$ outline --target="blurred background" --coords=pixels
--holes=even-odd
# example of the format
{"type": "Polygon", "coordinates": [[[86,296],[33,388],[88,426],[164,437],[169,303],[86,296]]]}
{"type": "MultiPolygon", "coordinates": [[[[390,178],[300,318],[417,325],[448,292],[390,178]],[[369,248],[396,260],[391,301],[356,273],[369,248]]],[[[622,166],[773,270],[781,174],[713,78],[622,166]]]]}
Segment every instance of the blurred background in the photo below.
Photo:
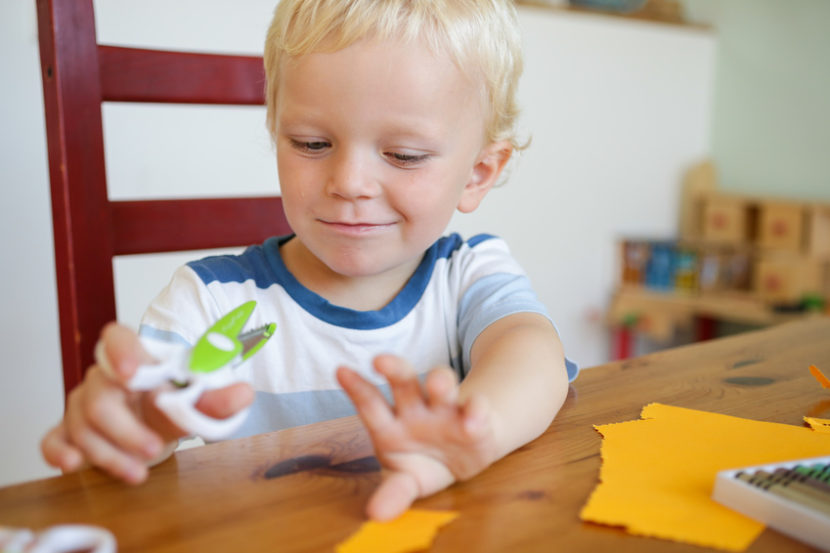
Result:
{"type": "MultiPolygon", "coordinates": [[[[830,104],[825,100],[830,86],[830,3],[823,0],[707,0],[570,3],[542,0],[518,3],[524,38],[526,68],[521,86],[522,130],[534,142],[511,166],[509,177],[473,214],[455,217],[450,228],[466,235],[485,231],[505,237],[557,323],[567,354],[585,368],[619,356],[619,328],[629,331],[628,355],[642,353],[696,337],[682,334],[686,315],[660,319],[664,307],[650,305],[663,333],[643,325],[642,302],[612,309],[625,282],[622,252],[626,241],[677,245],[705,231],[705,209],[728,197],[732,212],[757,218],[768,204],[794,206],[806,222],[817,207],[830,203],[830,104]]],[[[5,362],[0,374],[0,486],[55,474],[40,459],[38,440],[64,412],[46,147],[34,0],[13,0],[0,4],[1,146],[4,200],[0,204],[2,243],[2,347],[5,362]]],[[[264,125],[264,108],[170,107],[115,104],[104,106],[107,166],[112,196],[123,199],[273,193],[278,187],[273,152],[264,125]]],[[[144,0],[96,0],[100,42],[159,48],[259,54],[275,0],[144,0]]],[[[136,327],[144,307],[164,285],[175,267],[206,252],[121,258],[115,263],[119,320],[136,327]]],[[[798,310],[805,284],[788,301],[766,302],[764,308],[798,310]]],[[[726,244],[753,243],[760,234],[714,237],[726,244]]],[[[634,284],[646,289],[645,274],[634,284]]],[[[673,281],[662,292],[675,293],[673,281]]],[[[727,331],[708,328],[708,336],[727,331]]]]}

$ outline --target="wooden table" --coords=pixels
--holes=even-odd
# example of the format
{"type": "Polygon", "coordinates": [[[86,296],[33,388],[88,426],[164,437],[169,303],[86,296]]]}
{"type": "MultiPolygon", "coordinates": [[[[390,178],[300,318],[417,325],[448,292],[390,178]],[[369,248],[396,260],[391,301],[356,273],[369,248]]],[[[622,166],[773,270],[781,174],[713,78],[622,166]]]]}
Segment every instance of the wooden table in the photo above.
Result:
{"type": "MultiPolygon", "coordinates": [[[[581,522],[577,515],[598,480],[600,438],[591,425],[638,419],[642,406],[655,402],[801,426],[803,415],[830,417],[830,395],[807,372],[811,363],[830,372],[830,318],[816,317],[734,337],[702,343],[584,370],[572,387],[563,410],[543,436],[500,461],[475,478],[417,503],[416,507],[460,510],[461,516],[442,530],[430,551],[492,552],[662,551],[699,553],[702,548],[661,540],[629,536],[619,529],[581,522]]],[[[364,522],[363,506],[380,478],[366,437],[355,417],[182,451],[153,470],[149,482],[132,488],[93,470],[0,489],[0,524],[39,528],[58,523],[78,522],[102,525],[115,532],[121,552],[255,552],[330,551],[364,522]]],[[[749,552],[812,551],[807,547],[769,529],[750,547],[749,552]]]]}

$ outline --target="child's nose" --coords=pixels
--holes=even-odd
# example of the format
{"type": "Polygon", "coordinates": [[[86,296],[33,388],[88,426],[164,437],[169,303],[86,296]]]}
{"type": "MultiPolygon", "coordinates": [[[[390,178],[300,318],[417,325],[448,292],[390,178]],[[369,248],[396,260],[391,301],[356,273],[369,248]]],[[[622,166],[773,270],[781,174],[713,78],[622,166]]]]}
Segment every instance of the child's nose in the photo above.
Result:
{"type": "Polygon", "coordinates": [[[332,157],[332,168],[327,188],[329,194],[351,200],[355,199],[375,197],[379,191],[379,185],[372,175],[371,169],[371,161],[366,159],[358,152],[341,151],[332,157]]]}

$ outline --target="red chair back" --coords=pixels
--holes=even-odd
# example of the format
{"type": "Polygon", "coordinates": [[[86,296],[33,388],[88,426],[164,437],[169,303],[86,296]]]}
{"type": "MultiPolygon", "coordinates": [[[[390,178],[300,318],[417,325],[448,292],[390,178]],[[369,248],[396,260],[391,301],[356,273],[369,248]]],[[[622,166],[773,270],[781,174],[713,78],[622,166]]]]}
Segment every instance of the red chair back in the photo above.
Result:
{"type": "Polygon", "coordinates": [[[269,236],[290,232],[279,197],[254,197],[129,201],[109,201],[107,187],[101,105],[104,101],[256,105],[264,103],[264,75],[261,57],[169,52],[97,44],[92,0],[37,0],[40,51],[49,159],[54,240],[64,384],[66,394],[79,383],[92,360],[92,351],[102,326],[116,317],[112,257],[121,255],[241,246],[260,242],[269,236]]]}

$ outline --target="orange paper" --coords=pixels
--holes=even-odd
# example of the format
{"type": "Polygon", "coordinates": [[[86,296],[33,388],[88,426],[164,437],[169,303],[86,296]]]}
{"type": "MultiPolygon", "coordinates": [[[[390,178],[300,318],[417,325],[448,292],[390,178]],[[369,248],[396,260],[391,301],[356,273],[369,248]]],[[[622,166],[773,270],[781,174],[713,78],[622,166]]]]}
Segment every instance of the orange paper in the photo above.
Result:
{"type": "Polygon", "coordinates": [[[830,434],[830,419],[825,419],[805,416],[803,419],[814,431],[819,432],[826,433],[830,434]]]}
{"type": "Polygon", "coordinates": [[[763,525],[713,501],[711,495],[717,471],[823,455],[830,453],[830,434],[817,433],[808,428],[751,420],[659,404],[649,404],[641,413],[642,420],[595,426],[604,438],[601,449],[603,463],[600,472],[600,481],[580,514],[583,520],[624,527],[631,534],[661,538],[732,551],[744,551],[763,529],[763,525]]]}
{"type": "Polygon", "coordinates": [[[810,364],[809,371],[824,388],[830,388],[830,380],[816,367],[810,364]]]}
{"type": "Polygon", "coordinates": [[[369,521],[364,523],[358,531],[336,547],[336,553],[403,553],[423,550],[428,548],[434,540],[439,528],[454,520],[459,514],[455,511],[435,511],[410,509],[394,520],[386,522],[369,521]]]}

